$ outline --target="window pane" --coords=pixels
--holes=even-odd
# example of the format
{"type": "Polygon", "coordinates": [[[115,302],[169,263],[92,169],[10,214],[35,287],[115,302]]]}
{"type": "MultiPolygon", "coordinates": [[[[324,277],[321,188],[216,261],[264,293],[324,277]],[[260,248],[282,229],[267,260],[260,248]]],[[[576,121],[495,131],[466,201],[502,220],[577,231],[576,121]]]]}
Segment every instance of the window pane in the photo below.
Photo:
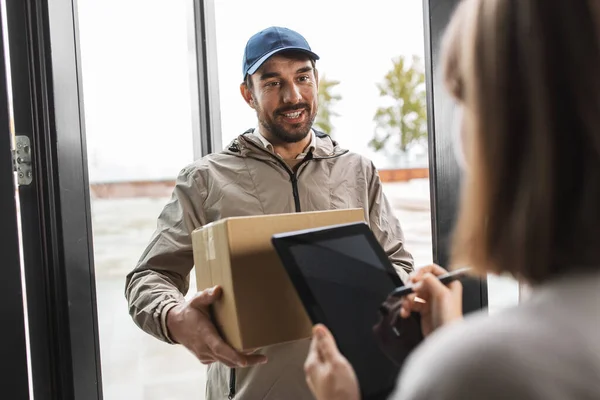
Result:
{"type": "Polygon", "coordinates": [[[108,400],[165,399],[198,398],[204,391],[205,367],[182,347],[165,344],[146,334],[134,324],[129,316],[124,295],[125,277],[135,266],[156,227],[156,219],[169,197],[179,170],[192,161],[192,130],[187,15],[187,1],[168,2],[155,0],[78,0],[78,7],[89,174],[91,187],[97,298],[104,398],[108,400]]]}

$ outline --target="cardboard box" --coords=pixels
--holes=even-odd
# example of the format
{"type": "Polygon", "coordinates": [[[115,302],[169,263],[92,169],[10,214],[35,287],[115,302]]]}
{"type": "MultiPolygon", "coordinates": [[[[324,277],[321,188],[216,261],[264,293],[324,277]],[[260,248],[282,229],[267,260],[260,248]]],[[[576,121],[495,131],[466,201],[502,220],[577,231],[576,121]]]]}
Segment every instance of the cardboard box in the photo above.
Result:
{"type": "Polygon", "coordinates": [[[312,325],[294,288],[271,243],[273,234],[318,227],[364,221],[364,211],[360,209],[341,210],[229,218],[212,223],[198,229],[192,233],[193,248],[198,291],[220,284],[223,289],[223,296],[213,305],[215,324],[227,342],[235,349],[245,351],[310,337],[312,325]]]}

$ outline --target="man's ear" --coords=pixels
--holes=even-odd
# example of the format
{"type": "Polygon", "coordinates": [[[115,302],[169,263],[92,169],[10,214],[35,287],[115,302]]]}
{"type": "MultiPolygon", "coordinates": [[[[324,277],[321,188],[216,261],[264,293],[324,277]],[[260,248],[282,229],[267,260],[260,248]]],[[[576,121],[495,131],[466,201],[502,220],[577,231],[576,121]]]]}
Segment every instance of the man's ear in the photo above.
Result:
{"type": "Polygon", "coordinates": [[[244,82],[240,84],[240,92],[242,96],[246,102],[250,107],[254,109],[255,108],[254,103],[254,98],[251,89],[246,86],[248,85],[244,82]]]}

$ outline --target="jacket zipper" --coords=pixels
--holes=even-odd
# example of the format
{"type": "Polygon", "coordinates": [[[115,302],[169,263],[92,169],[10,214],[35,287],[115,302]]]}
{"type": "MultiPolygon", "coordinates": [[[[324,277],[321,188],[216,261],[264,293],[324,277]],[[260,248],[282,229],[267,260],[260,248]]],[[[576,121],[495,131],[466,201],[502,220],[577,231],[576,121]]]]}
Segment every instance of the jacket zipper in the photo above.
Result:
{"type": "Polygon", "coordinates": [[[236,372],[235,368],[231,368],[230,370],[229,389],[228,399],[230,400],[234,399],[234,398],[236,394],[236,372]]]}
{"type": "MultiPolygon", "coordinates": [[[[274,159],[283,167],[290,177],[290,181],[291,181],[295,207],[296,212],[301,212],[301,207],[299,195],[297,175],[297,171],[299,171],[301,166],[312,159],[312,153],[310,153],[296,166],[296,172],[291,171],[286,163],[280,159],[276,157],[271,157],[274,159]]],[[[253,146],[271,156],[273,155],[268,151],[262,148],[250,141],[249,143],[253,145],[253,146]]]]}
{"type": "MultiPolygon", "coordinates": [[[[301,212],[301,208],[299,194],[298,190],[297,177],[296,172],[292,172],[289,168],[284,162],[277,158],[273,157],[286,171],[289,174],[292,185],[293,194],[296,212],[301,212]]],[[[231,400],[235,398],[236,392],[236,370],[233,368],[231,368],[230,373],[229,386],[229,390],[228,399],[231,400]]],[[[313,158],[312,156],[308,157],[308,155],[302,162],[298,164],[296,171],[298,171],[301,165],[306,162],[313,158]]],[[[272,154],[251,142],[250,143],[260,150],[270,155],[272,154]]]]}
{"type": "Polygon", "coordinates": [[[295,172],[292,174],[290,174],[290,177],[292,185],[293,194],[296,212],[301,212],[301,208],[299,196],[297,180],[297,176],[295,172]]]}

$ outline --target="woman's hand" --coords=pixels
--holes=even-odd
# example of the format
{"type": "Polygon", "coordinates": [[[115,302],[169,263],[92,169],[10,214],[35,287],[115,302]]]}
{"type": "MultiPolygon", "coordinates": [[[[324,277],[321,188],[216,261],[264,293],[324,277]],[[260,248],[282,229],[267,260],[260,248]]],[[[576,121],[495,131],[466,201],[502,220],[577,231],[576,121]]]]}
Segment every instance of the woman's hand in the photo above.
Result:
{"type": "Polygon", "coordinates": [[[313,327],[313,336],[309,352],[304,367],[306,376],[307,384],[317,400],[356,400],[360,399],[360,394],[358,382],[354,370],[348,361],[339,351],[332,335],[326,327],[320,324],[313,327]]]}
{"type": "Polygon", "coordinates": [[[414,293],[405,297],[402,301],[400,312],[401,318],[408,318],[411,312],[419,312],[421,315],[421,328],[424,336],[428,336],[433,331],[441,326],[457,320],[462,319],[462,285],[459,281],[455,281],[446,286],[435,277],[447,273],[442,267],[435,265],[429,265],[418,270],[411,274],[409,278],[413,286],[414,293]]]}

